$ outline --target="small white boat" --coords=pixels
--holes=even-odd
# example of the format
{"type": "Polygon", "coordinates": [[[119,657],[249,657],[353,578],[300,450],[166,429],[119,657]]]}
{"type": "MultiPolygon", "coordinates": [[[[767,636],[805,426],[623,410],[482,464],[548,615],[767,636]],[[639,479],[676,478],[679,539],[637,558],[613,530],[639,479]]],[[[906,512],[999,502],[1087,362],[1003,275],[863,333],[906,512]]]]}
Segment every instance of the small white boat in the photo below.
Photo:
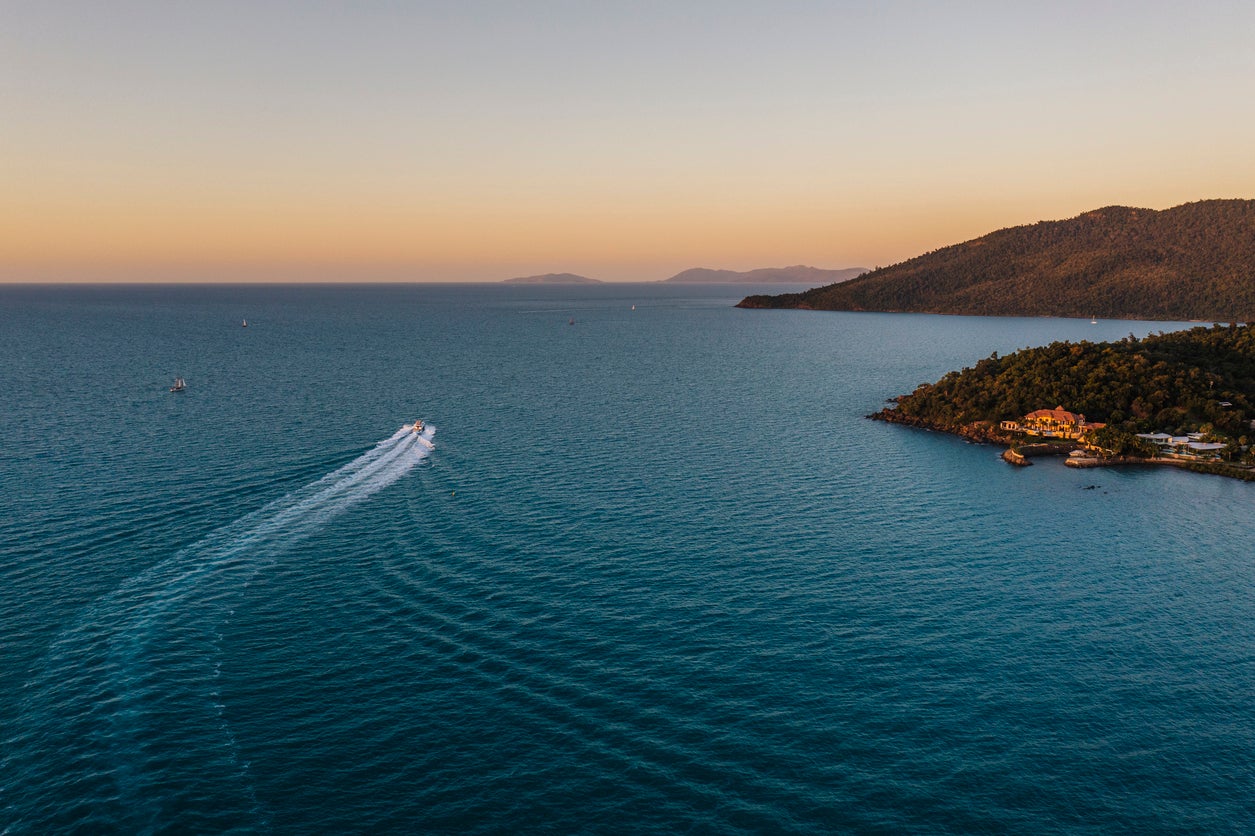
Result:
{"type": "Polygon", "coordinates": [[[186,390],[186,384],[184,378],[180,377],[176,377],[174,383],[170,388],[169,392],[181,392],[186,390]]]}
{"type": "Polygon", "coordinates": [[[248,327],[248,324],[246,319],[243,319],[242,323],[242,327],[248,327]]]}
{"type": "MultiPolygon", "coordinates": [[[[434,450],[435,446],[429,437],[430,433],[424,434],[425,429],[427,428],[423,421],[416,419],[411,428],[411,432],[416,435],[417,442],[429,450],[434,450]]],[[[434,432],[434,428],[430,428],[430,432],[434,432]]]]}

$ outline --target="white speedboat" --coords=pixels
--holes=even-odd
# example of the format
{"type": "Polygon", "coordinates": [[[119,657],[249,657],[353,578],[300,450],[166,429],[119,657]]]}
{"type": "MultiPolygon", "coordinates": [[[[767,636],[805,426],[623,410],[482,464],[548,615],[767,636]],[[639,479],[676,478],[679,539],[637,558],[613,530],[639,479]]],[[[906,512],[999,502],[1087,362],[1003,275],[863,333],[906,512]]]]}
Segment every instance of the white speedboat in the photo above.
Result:
{"type": "Polygon", "coordinates": [[[435,447],[429,436],[435,431],[435,427],[427,428],[423,421],[416,419],[411,429],[412,433],[416,435],[417,442],[429,450],[434,450],[435,447]]]}

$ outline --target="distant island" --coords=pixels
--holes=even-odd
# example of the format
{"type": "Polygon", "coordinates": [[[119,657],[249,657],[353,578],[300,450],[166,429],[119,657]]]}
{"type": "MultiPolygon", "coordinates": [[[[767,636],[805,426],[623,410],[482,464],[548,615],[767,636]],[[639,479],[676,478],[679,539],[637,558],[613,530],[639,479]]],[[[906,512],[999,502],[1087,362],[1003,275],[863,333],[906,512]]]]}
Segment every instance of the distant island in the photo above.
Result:
{"type": "Polygon", "coordinates": [[[562,284],[566,285],[577,284],[602,284],[600,280],[569,273],[549,273],[547,274],[512,278],[504,280],[504,283],[519,284],[562,284]]]}
{"type": "Polygon", "coordinates": [[[834,284],[848,281],[869,272],[868,268],[823,269],[801,265],[779,268],[763,268],[741,272],[729,270],[702,268],[691,268],[662,281],[669,283],[746,283],[765,284],[776,283],[817,284],[821,283],[834,284]]]}
{"type": "Polygon", "coordinates": [[[847,281],[793,294],[748,296],[738,307],[860,311],[911,312],[976,315],[1087,317],[1157,320],[1255,320],[1255,200],[1206,200],[1161,211],[1113,206],[1092,211],[1068,220],[1048,221],[1000,230],[968,242],[949,246],[847,281]]]}
{"type": "Polygon", "coordinates": [[[1218,325],[1113,342],[1058,342],[1000,357],[996,354],[895,399],[896,405],[868,417],[961,435],[973,440],[1007,445],[1007,460],[1021,465],[1034,455],[1071,453],[1070,465],[1089,466],[1118,463],[1171,464],[1255,481],[1255,327],[1218,325]]]}
{"type": "MultiPolygon", "coordinates": [[[[824,269],[801,265],[788,267],[764,268],[741,272],[706,268],[691,268],[666,279],[657,280],[661,283],[696,283],[781,284],[833,284],[847,281],[869,272],[867,268],[824,269]]],[[[602,284],[601,280],[570,273],[549,273],[541,275],[504,279],[503,283],[520,284],[602,284]]]]}

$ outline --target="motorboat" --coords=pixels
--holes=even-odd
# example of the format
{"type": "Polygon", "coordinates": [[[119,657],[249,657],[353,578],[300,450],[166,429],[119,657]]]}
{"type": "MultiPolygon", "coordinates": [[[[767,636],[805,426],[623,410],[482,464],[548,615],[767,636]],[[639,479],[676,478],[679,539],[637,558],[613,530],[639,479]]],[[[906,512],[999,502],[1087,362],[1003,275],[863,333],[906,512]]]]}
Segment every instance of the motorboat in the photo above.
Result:
{"type": "Polygon", "coordinates": [[[422,420],[416,419],[413,424],[411,431],[416,437],[416,441],[428,450],[434,450],[435,446],[429,437],[431,433],[434,433],[434,428],[427,428],[425,424],[422,420]],[[428,429],[428,432],[423,432],[428,429]]]}

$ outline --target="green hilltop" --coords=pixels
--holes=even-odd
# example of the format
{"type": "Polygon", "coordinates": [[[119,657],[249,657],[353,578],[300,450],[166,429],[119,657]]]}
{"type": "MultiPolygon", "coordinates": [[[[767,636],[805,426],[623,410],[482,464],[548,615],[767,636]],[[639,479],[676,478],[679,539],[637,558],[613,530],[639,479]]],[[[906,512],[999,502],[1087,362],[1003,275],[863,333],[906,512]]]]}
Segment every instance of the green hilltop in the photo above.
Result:
{"type": "Polygon", "coordinates": [[[1114,206],[1092,211],[1070,219],[1003,229],[964,243],[949,246],[847,281],[793,294],[748,296],[738,307],[862,311],[911,312],[976,315],[1089,317],[1161,320],[1255,320],[1255,200],[1205,200],[1160,211],[1114,206]]]}
{"type": "Polygon", "coordinates": [[[1003,420],[1017,419],[1033,411],[1059,405],[1125,433],[1163,431],[1176,434],[1197,431],[1247,444],[1255,435],[1250,423],[1255,416],[1255,327],[1218,325],[1113,342],[1058,342],[1042,347],[1025,349],[1003,357],[996,354],[897,399],[897,405],[873,417],[966,434],[979,425],[994,428],[1003,420]]]}

